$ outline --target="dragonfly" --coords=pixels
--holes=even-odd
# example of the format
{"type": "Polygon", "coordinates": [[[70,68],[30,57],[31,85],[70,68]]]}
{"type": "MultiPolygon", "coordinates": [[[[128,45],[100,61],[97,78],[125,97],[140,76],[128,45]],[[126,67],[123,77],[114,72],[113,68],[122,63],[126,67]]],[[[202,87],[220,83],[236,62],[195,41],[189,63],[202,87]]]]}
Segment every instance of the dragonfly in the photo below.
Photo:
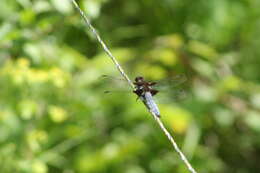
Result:
{"type": "MultiPolygon", "coordinates": [[[[151,112],[158,117],[161,117],[160,111],[158,106],[156,102],[155,101],[154,96],[158,94],[160,92],[164,93],[168,93],[176,86],[186,81],[186,76],[184,75],[178,75],[170,79],[166,79],[157,81],[148,81],[142,76],[136,76],[133,83],[135,87],[133,91],[132,92],[137,95],[137,99],[141,99],[145,104],[149,110],[151,112]]],[[[117,82],[115,82],[118,86],[119,81],[123,81],[125,82],[122,78],[118,79],[107,75],[103,75],[102,78],[112,80],[117,82]]],[[[179,99],[179,98],[183,98],[184,95],[185,97],[185,93],[183,90],[174,92],[176,93],[175,97],[179,99]]],[[[103,93],[112,93],[117,92],[114,90],[107,90],[103,93]]]]}
{"type": "Polygon", "coordinates": [[[158,107],[156,103],[153,98],[153,96],[157,94],[159,91],[155,89],[151,88],[155,85],[156,85],[156,82],[149,82],[145,80],[144,79],[142,76],[139,76],[135,78],[134,86],[135,84],[135,90],[133,91],[138,97],[142,99],[150,111],[158,117],[160,117],[160,112],[158,107]]]}

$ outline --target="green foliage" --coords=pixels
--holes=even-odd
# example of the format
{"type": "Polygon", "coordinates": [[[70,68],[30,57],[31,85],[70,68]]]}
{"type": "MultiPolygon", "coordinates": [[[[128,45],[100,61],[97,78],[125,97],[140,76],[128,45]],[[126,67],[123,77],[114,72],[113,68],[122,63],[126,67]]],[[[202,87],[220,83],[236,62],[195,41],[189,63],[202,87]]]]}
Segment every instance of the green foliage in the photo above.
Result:
{"type": "MultiPolygon", "coordinates": [[[[0,7],[0,172],[7,173],[19,172],[24,173],[89,172],[138,173],[153,172],[159,173],[174,172],[183,173],[188,171],[167,139],[134,94],[119,93],[106,96],[103,91],[109,88],[109,84],[101,82],[100,76],[106,74],[120,77],[118,72],[73,7],[69,0],[39,0],[35,1],[25,0],[0,0],[0,7]]],[[[129,1],[109,0],[79,0],[79,4],[90,18],[113,53],[131,77],[141,75],[151,79],[158,79],[172,77],[176,74],[186,74],[188,81],[181,87],[186,90],[188,97],[184,100],[167,103],[159,102],[162,114],[162,119],[174,136],[193,166],[198,172],[211,173],[228,173],[232,172],[251,173],[259,173],[260,131],[260,80],[259,76],[260,50],[259,0],[199,0],[195,2],[190,0],[163,0],[159,2],[155,0],[133,0],[129,1]]]]}

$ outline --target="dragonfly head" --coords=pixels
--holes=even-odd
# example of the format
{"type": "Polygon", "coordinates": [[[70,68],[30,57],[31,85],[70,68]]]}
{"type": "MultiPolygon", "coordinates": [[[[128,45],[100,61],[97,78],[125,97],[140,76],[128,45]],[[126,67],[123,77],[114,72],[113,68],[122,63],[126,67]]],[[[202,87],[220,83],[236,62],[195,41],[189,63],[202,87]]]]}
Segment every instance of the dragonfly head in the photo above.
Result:
{"type": "Polygon", "coordinates": [[[139,76],[135,78],[135,82],[143,82],[144,80],[144,78],[140,76],[139,76]]]}

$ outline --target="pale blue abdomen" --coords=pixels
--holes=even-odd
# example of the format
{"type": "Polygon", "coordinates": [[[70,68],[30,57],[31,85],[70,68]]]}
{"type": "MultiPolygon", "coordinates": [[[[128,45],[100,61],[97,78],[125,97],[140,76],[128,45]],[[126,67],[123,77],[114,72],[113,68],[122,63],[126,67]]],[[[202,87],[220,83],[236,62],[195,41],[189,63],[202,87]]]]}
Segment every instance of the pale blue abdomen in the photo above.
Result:
{"type": "Polygon", "coordinates": [[[148,108],[149,108],[151,112],[153,112],[156,116],[160,117],[160,113],[159,109],[152,96],[150,92],[145,92],[144,94],[144,98],[148,108]]]}

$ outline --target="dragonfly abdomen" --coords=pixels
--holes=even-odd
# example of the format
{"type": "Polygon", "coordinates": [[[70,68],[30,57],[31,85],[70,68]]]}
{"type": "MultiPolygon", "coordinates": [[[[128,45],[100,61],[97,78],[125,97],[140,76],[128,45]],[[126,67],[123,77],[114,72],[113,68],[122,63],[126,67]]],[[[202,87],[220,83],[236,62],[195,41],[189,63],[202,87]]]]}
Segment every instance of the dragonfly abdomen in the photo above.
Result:
{"type": "Polygon", "coordinates": [[[160,117],[160,112],[158,107],[153,98],[151,93],[149,92],[145,92],[144,95],[145,101],[147,105],[147,106],[150,110],[152,112],[157,116],[160,117]]]}

